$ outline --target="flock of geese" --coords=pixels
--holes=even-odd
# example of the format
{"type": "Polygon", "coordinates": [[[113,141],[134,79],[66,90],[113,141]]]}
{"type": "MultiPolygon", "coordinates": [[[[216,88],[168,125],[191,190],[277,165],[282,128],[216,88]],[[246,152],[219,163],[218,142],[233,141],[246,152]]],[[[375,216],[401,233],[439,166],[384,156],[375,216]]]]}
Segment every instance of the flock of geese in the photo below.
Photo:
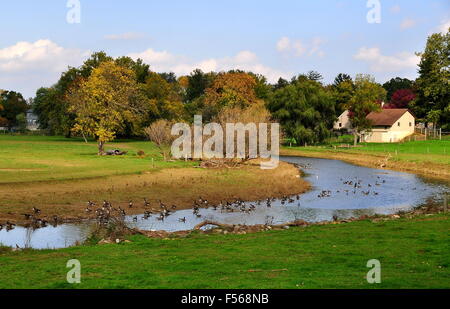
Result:
{"type": "MultiPolygon", "coordinates": [[[[208,200],[200,197],[193,203],[191,208],[194,216],[198,218],[203,217],[200,213],[200,208],[208,208],[225,213],[239,212],[249,214],[257,209],[257,207],[271,207],[276,198],[272,197],[254,202],[246,202],[238,197],[233,201],[221,202],[217,205],[210,204],[208,200]]],[[[89,200],[85,209],[86,214],[94,214],[98,223],[105,224],[118,216],[124,218],[127,214],[127,210],[120,207],[113,207],[111,202],[104,200],[99,208],[95,202],[89,200]]],[[[173,205],[169,206],[158,200],[159,205],[151,205],[147,198],[143,198],[143,206],[145,210],[141,219],[146,220],[154,216],[158,221],[163,221],[177,210],[177,206],[173,205]]],[[[346,180],[340,179],[341,183],[351,188],[342,190],[347,196],[351,193],[355,194],[359,191],[366,196],[380,194],[373,189],[387,183],[378,176],[377,180],[373,185],[369,183],[363,188],[362,180],[355,178],[351,180],[346,180]]],[[[50,219],[46,220],[41,218],[41,210],[35,207],[33,207],[30,213],[23,214],[24,218],[29,221],[31,227],[36,228],[41,228],[49,225],[56,226],[62,221],[55,215],[50,219]]],[[[294,196],[285,196],[280,199],[281,205],[290,204],[297,202],[300,206],[300,195],[294,196]]],[[[0,231],[4,229],[8,231],[14,229],[16,225],[8,220],[5,224],[0,224],[0,231]]],[[[331,197],[333,193],[331,190],[323,190],[316,197],[323,198],[331,197]]],[[[131,199],[128,203],[128,209],[134,208],[134,203],[131,199]]],[[[186,223],[186,217],[180,217],[177,222],[186,223]]],[[[132,216],[132,222],[138,222],[139,216],[132,216]]],[[[341,193],[341,190],[336,190],[335,193],[341,193]]]]}
{"type": "MultiPolygon", "coordinates": [[[[24,219],[29,220],[30,226],[34,228],[39,228],[46,227],[49,225],[56,227],[61,221],[58,217],[57,215],[51,216],[53,217],[49,220],[44,219],[40,218],[41,210],[35,207],[33,207],[30,213],[21,214],[26,218],[24,219]]],[[[0,231],[4,229],[7,231],[14,229],[17,225],[9,221],[8,221],[4,224],[0,224],[0,231]]]]}
{"type": "MultiPolygon", "coordinates": [[[[271,207],[276,198],[269,198],[250,203],[238,198],[231,202],[221,202],[218,204],[210,204],[208,200],[201,197],[199,197],[193,204],[191,208],[193,215],[197,218],[202,218],[200,211],[201,208],[210,208],[216,211],[227,212],[225,213],[239,212],[249,214],[259,206],[271,207]]],[[[113,207],[111,203],[105,200],[100,208],[96,208],[96,203],[92,201],[88,201],[85,211],[87,213],[94,213],[96,220],[101,224],[107,224],[111,218],[117,215],[124,217],[127,215],[126,210],[120,207],[117,208],[113,207]]],[[[145,210],[141,219],[143,220],[147,220],[152,217],[159,221],[163,221],[177,210],[177,205],[167,206],[160,200],[158,200],[159,205],[153,205],[144,197],[143,206],[145,210]]],[[[292,203],[296,200],[300,200],[300,194],[295,197],[284,196],[281,200],[281,204],[292,203]]],[[[186,216],[178,218],[178,222],[185,223],[187,222],[186,216]]],[[[128,202],[128,209],[133,208],[134,204],[133,200],[128,202]]],[[[132,222],[138,222],[139,218],[138,216],[132,216],[132,222]]]]}

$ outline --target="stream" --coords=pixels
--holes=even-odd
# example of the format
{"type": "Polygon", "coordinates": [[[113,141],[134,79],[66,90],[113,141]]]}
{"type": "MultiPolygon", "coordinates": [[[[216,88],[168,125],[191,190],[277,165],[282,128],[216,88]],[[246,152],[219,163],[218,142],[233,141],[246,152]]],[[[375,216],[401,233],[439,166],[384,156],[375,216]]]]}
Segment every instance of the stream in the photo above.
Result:
{"type": "MultiPolygon", "coordinates": [[[[266,201],[245,202],[247,209],[253,204],[254,211],[240,211],[238,207],[232,212],[213,207],[200,209],[198,216],[190,209],[176,211],[162,221],[157,219],[157,214],[146,219],[141,215],[137,216],[137,223],[132,219],[136,216],[127,216],[126,220],[129,226],[145,230],[163,230],[170,231],[189,230],[206,219],[228,224],[279,224],[299,219],[311,222],[331,220],[335,217],[342,219],[364,215],[389,214],[409,210],[424,203],[429,198],[436,198],[449,189],[443,185],[427,181],[413,174],[362,167],[335,160],[298,157],[282,157],[283,161],[298,164],[306,175],[304,179],[311,183],[312,189],[298,197],[294,196],[289,200],[276,199],[272,201],[269,208],[266,201]],[[181,222],[179,218],[185,218],[185,222],[181,222]]],[[[93,222],[81,222],[48,227],[37,229],[17,227],[9,231],[5,229],[0,231],[0,244],[19,248],[29,247],[37,249],[51,249],[72,246],[78,242],[84,241],[90,232],[93,222]]]]}

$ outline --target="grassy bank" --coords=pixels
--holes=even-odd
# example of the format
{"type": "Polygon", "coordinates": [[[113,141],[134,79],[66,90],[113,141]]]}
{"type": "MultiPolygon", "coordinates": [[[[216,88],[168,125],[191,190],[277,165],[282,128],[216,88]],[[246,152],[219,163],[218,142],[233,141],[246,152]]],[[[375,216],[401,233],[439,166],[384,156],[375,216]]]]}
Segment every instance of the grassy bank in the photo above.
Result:
{"type": "Polygon", "coordinates": [[[384,168],[409,172],[450,183],[450,138],[447,137],[442,140],[415,141],[400,143],[362,143],[358,147],[342,148],[338,145],[324,146],[296,147],[283,147],[281,152],[283,155],[319,157],[342,160],[359,165],[377,168],[384,168]]]}
{"type": "Polygon", "coordinates": [[[0,288],[294,288],[450,288],[450,252],[448,248],[449,213],[388,221],[359,221],[338,225],[310,226],[306,228],[293,228],[282,231],[272,231],[241,235],[216,235],[194,234],[187,238],[167,239],[149,239],[142,236],[133,236],[130,243],[74,247],[54,251],[50,250],[37,251],[33,250],[12,252],[8,249],[0,250],[0,288]],[[66,264],[69,259],[78,259],[81,263],[81,285],[69,285],[66,281],[66,264]],[[369,259],[378,259],[381,263],[382,284],[369,285],[365,279],[368,271],[366,264],[369,259]]]}
{"type": "Polygon", "coordinates": [[[88,216],[84,210],[88,200],[100,202],[105,199],[117,206],[127,207],[129,200],[134,200],[134,207],[126,211],[131,214],[144,212],[143,197],[147,198],[154,207],[159,209],[159,199],[169,205],[176,204],[178,209],[192,206],[192,202],[200,196],[214,202],[239,198],[247,200],[253,200],[303,192],[308,188],[308,184],[298,177],[299,171],[291,165],[281,164],[276,170],[261,170],[258,165],[245,165],[237,168],[204,169],[194,168],[199,163],[182,161],[164,162],[157,149],[152,143],[143,141],[120,141],[109,144],[107,148],[127,150],[128,154],[124,156],[97,156],[95,142],[86,143],[78,139],[67,139],[59,137],[23,136],[0,136],[0,223],[9,220],[21,223],[24,219],[22,213],[29,213],[31,208],[35,206],[42,210],[43,219],[57,215],[61,218],[79,218],[88,216]],[[137,156],[138,150],[144,150],[146,157],[137,156]]]}

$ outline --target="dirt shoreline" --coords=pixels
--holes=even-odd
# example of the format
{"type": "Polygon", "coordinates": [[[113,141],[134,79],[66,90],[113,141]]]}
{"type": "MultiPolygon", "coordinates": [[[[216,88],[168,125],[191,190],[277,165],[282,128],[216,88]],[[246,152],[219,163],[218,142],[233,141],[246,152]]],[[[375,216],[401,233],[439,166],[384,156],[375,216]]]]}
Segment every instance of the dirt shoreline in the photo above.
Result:
{"type": "Polygon", "coordinates": [[[310,189],[310,184],[301,177],[301,171],[292,164],[281,162],[278,168],[271,170],[262,170],[257,162],[251,162],[236,168],[219,168],[215,169],[193,168],[175,168],[145,173],[138,175],[113,176],[100,179],[87,179],[63,181],[0,184],[0,223],[11,222],[24,227],[31,222],[25,218],[24,214],[32,214],[32,207],[40,209],[39,218],[52,222],[54,216],[58,216],[58,223],[76,222],[95,217],[94,211],[86,213],[87,202],[92,199],[97,205],[91,209],[101,207],[102,201],[106,200],[112,203],[113,207],[120,207],[126,210],[127,215],[141,214],[147,211],[160,211],[159,200],[170,208],[176,204],[176,210],[192,208],[194,201],[201,197],[208,200],[210,204],[217,204],[223,201],[230,201],[241,199],[246,201],[261,200],[270,197],[279,198],[284,196],[300,194],[310,189]],[[144,207],[144,197],[150,202],[150,206],[144,207]],[[129,200],[133,200],[133,207],[129,208],[129,200]]]}
{"type": "Polygon", "coordinates": [[[445,183],[450,186],[450,166],[443,164],[439,164],[428,162],[422,162],[396,161],[386,156],[370,154],[357,154],[328,152],[319,152],[305,151],[294,149],[281,149],[281,156],[313,157],[318,158],[339,160],[361,166],[380,169],[387,169],[397,171],[412,173],[425,178],[445,183]]]}

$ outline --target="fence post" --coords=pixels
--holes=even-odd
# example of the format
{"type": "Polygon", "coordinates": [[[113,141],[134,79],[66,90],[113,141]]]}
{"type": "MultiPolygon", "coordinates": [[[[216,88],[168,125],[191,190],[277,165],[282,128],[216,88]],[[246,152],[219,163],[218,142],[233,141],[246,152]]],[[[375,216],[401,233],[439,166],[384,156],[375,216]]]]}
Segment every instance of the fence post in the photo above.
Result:
{"type": "Polygon", "coordinates": [[[439,139],[442,140],[442,128],[440,128],[439,131],[439,139]]]}

